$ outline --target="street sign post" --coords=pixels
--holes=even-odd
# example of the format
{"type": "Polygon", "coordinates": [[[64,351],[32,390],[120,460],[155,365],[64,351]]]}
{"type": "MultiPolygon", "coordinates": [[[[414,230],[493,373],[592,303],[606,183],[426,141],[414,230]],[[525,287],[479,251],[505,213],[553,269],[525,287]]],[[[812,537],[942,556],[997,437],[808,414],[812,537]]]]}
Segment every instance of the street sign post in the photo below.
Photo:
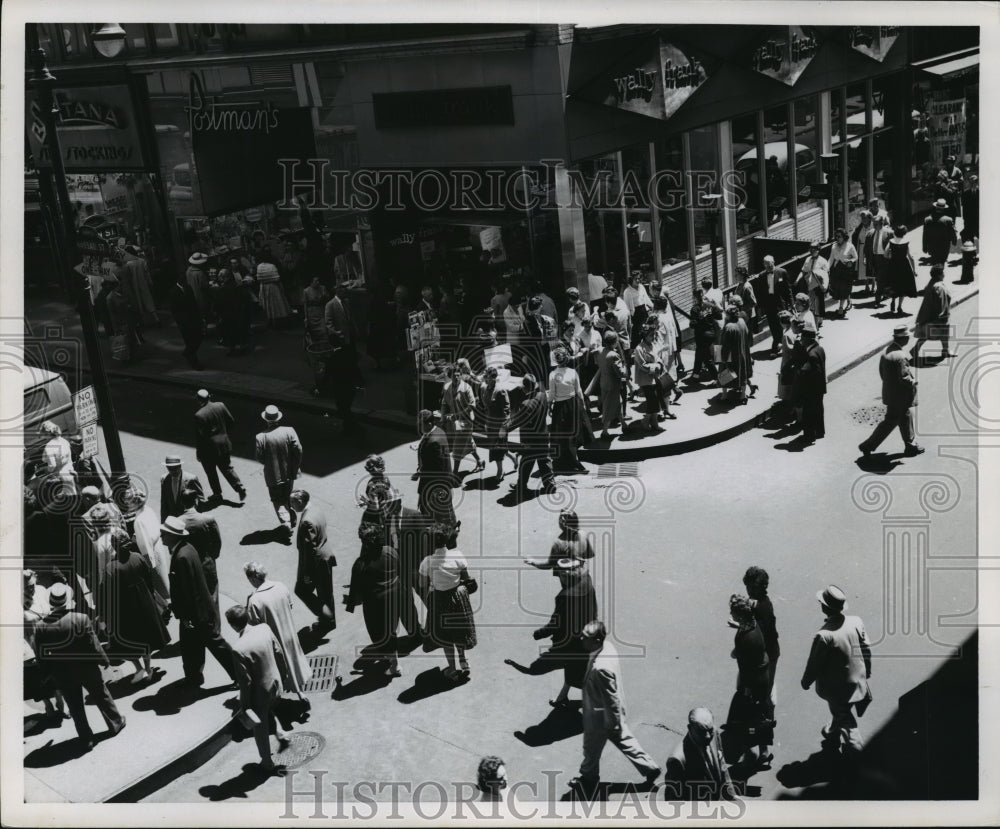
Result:
{"type": "Polygon", "coordinates": [[[77,424],[82,429],[84,426],[97,423],[98,417],[98,407],[96,395],[93,386],[87,386],[73,394],[73,401],[77,424]]]}
{"type": "Polygon", "coordinates": [[[99,429],[97,423],[91,423],[81,427],[82,447],[81,458],[96,457],[99,453],[99,429]]]}

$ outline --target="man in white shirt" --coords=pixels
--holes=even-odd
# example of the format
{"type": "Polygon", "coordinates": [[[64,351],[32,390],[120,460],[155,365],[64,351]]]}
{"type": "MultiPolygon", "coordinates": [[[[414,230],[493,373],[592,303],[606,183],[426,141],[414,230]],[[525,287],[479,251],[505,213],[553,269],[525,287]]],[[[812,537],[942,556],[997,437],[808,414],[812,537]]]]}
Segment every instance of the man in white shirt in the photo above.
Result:
{"type": "Polygon", "coordinates": [[[796,286],[796,291],[804,293],[809,297],[810,309],[814,316],[818,327],[822,327],[825,297],[829,282],[829,266],[827,261],[820,253],[820,244],[814,241],[810,246],[809,256],[804,260],[796,286]]]}
{"type": "Polygon", "coordinates": [[[875,307],[882,307],[885,289],[885,274],[887,267],[890,248],[889,244],[893,234],[889,228],[887,219],[880,215],[876,215],[873,219],[874,229],[871,242],[872,248],[872,254],[870,263],[875,281],[875,307]]]}

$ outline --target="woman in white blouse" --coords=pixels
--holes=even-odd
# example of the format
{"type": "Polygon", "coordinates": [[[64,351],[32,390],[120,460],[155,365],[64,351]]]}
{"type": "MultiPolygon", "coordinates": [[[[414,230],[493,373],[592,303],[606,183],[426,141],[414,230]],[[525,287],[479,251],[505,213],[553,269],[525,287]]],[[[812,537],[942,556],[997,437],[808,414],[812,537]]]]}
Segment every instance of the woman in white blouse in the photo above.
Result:
{"type": "Polygon", "coordinates": [[[466,559],[456,547],[458,526],[436,524],[433,529],[434,553],[421,562],[419,570],[419,587],[427,608],[427,629],[430,642],[443,647],[448,664],[442,673],[453,682],[462,682],[470,679],[470,671],[465,652],[478,644],[469,594],[477,589],[477,583],[469,577],[466,559]]]}
{"type": "Polygon", "coordinates": [[[503,318],[506,334],[506,343],[512,345],[519,345],[525,332],[525,321],[521,304],[518,298],[512,297],[503,311],[503,318]]]}
{"type": "Polygon", "coordinates": [[[570,358],[566,348],[558,347],[552,356],[557,366],[549,373],[548,396],[552,409],[551,433],[558,448],[556,463],[560,472],[587,475],[588,471],[578,460],[577,448],[593,439],[581,384],[577,371],[569,365],[570,358]]]}
{"type": "MultiPolygon", "coordinates": [[[[52,421],[45,421],[39,428],[40,433],[48,438],[43,450],[42,459],[45,465],[45,470],[51,481],[58,481],[62,498],[73,498],[76,494],[75,475],[72,460],[72,451],[69,443],[62,435],[60,427],[52,421]]],[[[53,489],[53,497],[59,498],[53,489]]]]}
{"type": "Polygon", "coordinates": [[[830,294],[840,302],[836,313],[842,318],[846,320],[846,313],[852,308],[851,295],[854,280],[857,273],[858,259],[857,250],[850,241],[845,228],[837,228],[829,259],[830,277],[830,294]]]}

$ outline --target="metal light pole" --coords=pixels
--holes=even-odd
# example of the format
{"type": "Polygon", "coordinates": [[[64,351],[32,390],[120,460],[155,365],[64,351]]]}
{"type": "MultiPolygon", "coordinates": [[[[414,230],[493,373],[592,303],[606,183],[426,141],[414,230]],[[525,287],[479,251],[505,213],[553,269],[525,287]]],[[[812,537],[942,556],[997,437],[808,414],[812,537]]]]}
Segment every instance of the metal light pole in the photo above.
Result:
{"type": "Polygon", "coordinates": [[[710,204],[708,208],[710,223],[710,252],[712,264],[712,274],[713,288],[719,288],[719,277],[717,257],[716,253],[718,245],[718,222],[720,217],[721,205],[723,197],[721,194],[706,194],[702,199],[710,204]]]}
{"type": "MultiPolygon", "coordinates": [[[[54,218],[55,231],[62,236],[52,240],[53,245],[61,249],[63,255],[56,258],[63,268],[65,283],[79,315],[108,455],[113,492],[125,477],[126,467],[115,413],[98,337],[97,325],[87,279],[73,268],[81,260],[77,247],[76,232],[57,130],[59,112],[53,92],[56,80],[47,69],[45,51],[40,48],[37,24],[28,24],[26,28],[33,75],[28,81],[28,87],[36,91],[39,110],[44,126],[43,145],[48,154],[51,167],[51,188],[43,188],[41,192],[56,201],[49,208],[54,218]]],[[[40,173],[43,165],[39,164],[40,173]]]]}
{"type": "Polygon", "coordinates": [[[837,186],[839,179],[840,155],[835,152],[821,154],[821,169],[826,175],[826,187],[828,191],[829,219],[829,238],[833,238],[834,231],[837,226],[836,217],[836,202],[837,186]]]}

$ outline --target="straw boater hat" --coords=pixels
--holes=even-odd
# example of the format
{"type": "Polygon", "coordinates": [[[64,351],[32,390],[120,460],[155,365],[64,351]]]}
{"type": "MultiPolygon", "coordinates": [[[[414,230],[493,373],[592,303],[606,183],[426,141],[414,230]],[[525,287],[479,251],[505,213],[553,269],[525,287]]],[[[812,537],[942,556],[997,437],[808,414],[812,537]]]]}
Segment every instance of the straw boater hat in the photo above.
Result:
{"type": "Polygon", "coordinates": [[[283,415],[276,405],[268,405],[261,414],[261,416],[266,422],[273,423],[279,422],[282,419],[283,415]]]}
{"type": "Polygon", "coordinates": [[[179,456],[173,455],[168,455],[165,459],[164,463],[166,467],[182,466],[182,462],[179,456]]]}
{"type": "Polygon", "coordinates": [[[74,606],[74,602],[72,590],[65,584],[61,582],[57,582],[50,587],[48,593],[48,599],[50,607],[53,611],[63,609],[72,610],[74,606]]]}
{"type": "Polygon", "coordinates": [[[909,327],[905,324],[901,324],[894,327],[893,332],[893,337],[897,339],[902,338],[909,339],[909,327]]]}
{"type": "Polygon", "coordinates": [[[962,245],[961,250],[964,252],[975,252],[976,248],[975,244],[971,241],[965,241],[962,245]]]}
{"type": "Polygon", "coordinates": [[[938,208],[946,209],[948,206],[947,202],[943,198],[939,198],[934,202],[933,207],[938,208]]]}
{"type": "Polygon", "coordinates": [[[177,537],[187,537],[189,534],[185,526],[184,520],[178,516],[168,516],[165,521],[161,524],[160,529],[161,533],[165,533],[177,537]]]}
{"type": "Polygon", "coordinates": [[[204,265],[208,262],[208,258],[203,252],[195,252],[188,259],[189,264],[196,266],[204,265]]]}
{"type": "Polygon", "coordinates": [[[817,592],[816,596],[818,600],[823,608],[838,613],[843,612],[846,608],[847,604],[845,595],[841,589],[835,585],[829,585],[824,589],[817,592]]]}

